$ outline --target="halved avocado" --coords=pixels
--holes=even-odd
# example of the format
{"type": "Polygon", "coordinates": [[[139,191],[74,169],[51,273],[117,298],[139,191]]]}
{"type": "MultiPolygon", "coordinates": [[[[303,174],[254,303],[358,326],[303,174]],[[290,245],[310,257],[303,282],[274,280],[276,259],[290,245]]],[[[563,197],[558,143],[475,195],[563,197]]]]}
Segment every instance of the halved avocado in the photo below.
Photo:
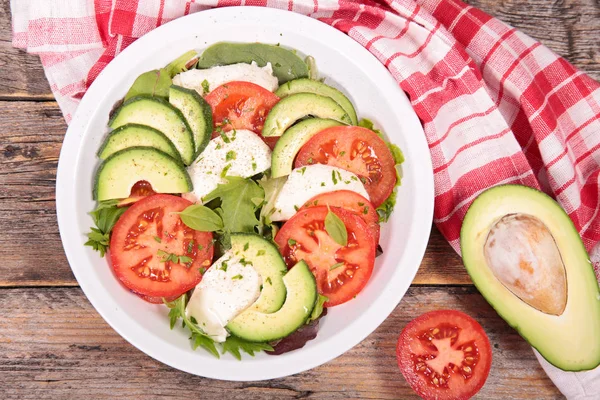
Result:
{"type": "Polygon", "coordinates": [[[302,118],[310,116],[326,119],[332,119],[347,124],[352,124],[351,119],[343,108],[330,97],[323,96],[312,93],[296,93],[281,99],[270,111],[265,121],[262,131],[262,135],[266,137],[281,136],[285,130],[302,118]]]}
{"type": "Polygon", "coordinates": [[[275,178],[289,175],[293,168],[294,159],[301,148],[307,141],[319,132],[330,127],[342,125],[341,123],[330,119],[310,118],[294,125],[285,131],[277,142],[272,154],[271,169],[271,177],[275,178]]]}
{"type": "Polygon", "coordinates": [[[312,93],[332,98],[337,103],[345,110],[349,117],[352,125],[357,125],[358,121],[355,109],[350,100],[340,91],[317,80],[309,79],[298,79],[290,81],[280,86],[275,93],[278,97],[282,98],[297,93],[312,93]]]}
{"type": "Polygon", "coordinates": [[[228,324],[227,328],[233,335],[252,342],[270,342],[287,336],[305,324],[315,306],[318,296],[315,278],[305,262],[301,261],[297,264],[282,278],[287,290],[287,294],[284,305],[275,313],[265,313],[252,309],[245,310],[228,324]]]}
{"type": "Polygon", "coordinates": [[[210,105],[194,90],[187,89],[176,85],[171,85],[169,92],[169,102],[174,106],[181,111],[189,125],[193,135],[195,147],[194,159],[204,150],[210,140],[213,128],[212,110],[210,105]]]}
{"type": "Polygon", "coordinates": [[[569,217],[555,201],[543,193],[527,187],[516,185],[496,186],[484,192],[473,202],[464,219],[461,231],[461,250],[466,269],[480,292],[505,321],[514,328],[553,365],[565,371],[576,371],[593,369],[600,364],[600,290],[587,253],[578,233],[569,217]]]}
{"type": "Polygon", "coordinates": [[[105,159],[116,152],[126,148],[143,146],[144,147],[152,147],[157,149],[166,153],[175,159],[181,161],[179,153],[171,141],[161,132],[153,128],[144,125],[136,124],[126,124],[114,130],[108,135],[98,152],[98,158],[105,159]]]}
{"type": "Polygon", "coordinates": [[[192,190],[192,183],[184,165],[174,159],[164,152],[151,147],[134,147],[121,150],[111,155],[101,164],[96,173],[93,190],[93,200],[102,201],[112,199],[121,199],[126,198],[130,195],[131,189],[138,181],[146,181],[150,183],[153,190],[158,193],[185,193],[192,190]]]}
{"type": "Polygon", "coordinates": [[[124,102],[122,106],[118,108],[111,120],[109,121],[109,125],[113,130],[125,124],[134,123],[141,124],[149,126],[158,130],[165,134],[173,143],[179,152],[182,160],[187,165],[191,164],[194,158],[195,150],[195,146],[193,136],[190,128],[185,118],[179,109],[176,108],[164,99],[145,95],[138,95],[124,102]]]}
{"type": "Polygon", "coordinates": [[[286,288],[283,281],[283,277],[288,271],[287,267],[275,245],[257,234],[237,233],[231,233],[231,249],[236,256],[240,256],[254,268],[261,277],[263,283],[261,293],[259,297],[254,304],[246,310],[254,310],[265,313],[271,313],[280,309],[286,298],[286,288]]]}

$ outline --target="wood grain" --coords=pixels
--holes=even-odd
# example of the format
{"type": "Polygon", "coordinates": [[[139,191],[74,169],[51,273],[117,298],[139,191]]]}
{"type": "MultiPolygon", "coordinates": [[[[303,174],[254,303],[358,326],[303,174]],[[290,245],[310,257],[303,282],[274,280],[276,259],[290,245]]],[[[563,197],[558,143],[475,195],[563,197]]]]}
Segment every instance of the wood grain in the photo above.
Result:
{"type": "Polygon", "coordinates": [[[399,331],[415,316],[434,309],[451,308],[464,311],[476,318],[488,333],[493,347],[493,366],[486,384],[477,397],[481,399],[561,398],[559,393],[544,374],[527,343],[502,321],[474,288],[411,288],[401,303],[386,321],[360,344],[340,357],[318,368],[290,377],[261,382],[224,382],[197,377],[173,369],[150,358],[127,343],[100,318],[78,288],[0,289],[0,383],[5,399],[46,399],[79,398],[112,399],[121,397],[149,399],[171,397],[185,399],[220,399],[227,392],[226,399],[250,399],[261,398],[278,399],[301,398],[328,399],[417,399],[396,366],[395,347],[399,331]]]}
{"type": "MultiPolygon", "coordinates": [[[[0,259],[4,260],[0,265],[0,286],[35,286],[76,285],[62,248],[57,226],[55,208],[55,175],[60,150],[66,127],[56,103],[50,102],[0,102],[0,259]]],[[[463,284],[471,282],[460,260],[437,230],[433,229],[426,257],[414,284],[463,284]]]]}
{"type": "MultiPolygon", "coordinates": [[[[465,2],[479,8],[519,29],[540,41],[557,53],[588,73],[596,80],[600,80],[600,42],[597,35],[600,30],[600,4],[594,0],[560,0],[556,1],[540,0],[469,0],[465,2]]],[[[26,99],[49,100],[53,98],[37,56],[12,48],[9,0],[0,0],[0,99],[26,99]]]]}

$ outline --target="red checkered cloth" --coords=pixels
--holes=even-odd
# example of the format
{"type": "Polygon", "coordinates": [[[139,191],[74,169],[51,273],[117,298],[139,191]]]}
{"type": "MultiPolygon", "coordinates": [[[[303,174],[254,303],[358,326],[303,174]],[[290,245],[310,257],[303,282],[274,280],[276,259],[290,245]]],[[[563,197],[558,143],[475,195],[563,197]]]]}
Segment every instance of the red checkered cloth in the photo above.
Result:
{"type": "MultiPolygon", "coordinates": [[[[274,7],[308,15],[341,30],[366,48],[383,63],[406,93],[423,124],[433,163],[435,183],[435,224],[458,253],[461,222],[472,200],[485,189],[500,184],[517,183],[541,189],[557,199],[573,220],[593,258],[597,251],[593,248],[600,238],[599,198],[600,124],[600,85],[537,41],[479,10],[456,0],[338,0],[91,0],[75,2],[66,0],[12,0],[11,4],[13,17],[13,45],[40,56],[52,89],[68,123],[86,90],[106,64],[134,40],[163,23],[187,14],[214,7],[246,5],[274,7]]],[[[600,393],[600,371],[574,374],[562,373],[542,361],[547,371],[568,397],[583,399],[586,393],[600,393]]]]}

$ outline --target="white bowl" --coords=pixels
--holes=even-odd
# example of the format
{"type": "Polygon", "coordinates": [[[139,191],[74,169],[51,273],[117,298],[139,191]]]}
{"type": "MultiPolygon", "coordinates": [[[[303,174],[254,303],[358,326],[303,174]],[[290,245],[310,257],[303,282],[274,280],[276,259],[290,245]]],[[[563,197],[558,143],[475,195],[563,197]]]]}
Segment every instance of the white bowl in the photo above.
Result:
{"type": "Polygon", "coordinates": [[[215,379],[245,381],[269,379],[291,375],[320,365],[340,355],[357,344],[378,327],[402,299],[420,265],[430,233],[433,205],[433,180],[430,156],[421,126],[407,98],[389,73],[376,58],[346,35],[319,21],[291,12],[255,7],[232,7],[204,11],[175,20],[149,33],[132,44],[104,69],[85,95],[65,136],[58,167],[56,195],[57,214],[63,246],[74,274],[87,297],[103,318],[123,337],[146,354],[172,367],[194,374],[215,379]],[[406,160],[402,168],[403,178],[394,215],[382,229],[381,244],[385,252],[377,260],[373,274],[367,286],[354,300],[331,309],[322,321],[318,336],[303,348],[280,356],[257,355],[253,358],[245,354],[241,362],[228,355],[217,359],[202,350],[192,351],[187,332],[180,328],[170,331],[166,306],[144,303],[118,282],[107,262],[89,247],[84,247],[85,235],[93,224],[88,212],[96,206],[91,195],[94,172],[99,163],[95,155],[105,135],[109,112],[115,103],[123,97],[134,80],[140,73],[163,66],[190,49],[200,50],[219,41],[278,43],[315,57],[320,73],[328,83],[342,89],[354,103],[359,116],[373,120],[404,153],[406,160]]]}

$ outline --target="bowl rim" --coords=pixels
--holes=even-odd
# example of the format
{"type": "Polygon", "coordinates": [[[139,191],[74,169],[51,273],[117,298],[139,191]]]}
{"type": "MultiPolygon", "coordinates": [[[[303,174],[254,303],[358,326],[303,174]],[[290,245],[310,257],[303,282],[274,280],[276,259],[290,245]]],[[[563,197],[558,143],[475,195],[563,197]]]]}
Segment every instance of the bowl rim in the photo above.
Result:
{"type": "MultiPolygon", "coordinates": [[[[377,89],[398,102],[410,103],[389,72],[371,53],[344,33],[318,20],[294,12],[262,7],[244,6],[209,9],[176,19],[157,28],[134,42],[122,52],[100,73],[83,98],[65,136],[59,158],[56,183],[56,209],[60,235],[69,264],[83,292],[99,314],[117,333],[134,346],[151,357],[174,368],[193,374],[215,379],[235,381],[250,381],[278,378],[295,374],[314,368],[341,355],[362,341],[384,321],[400,302],[417,272],[424,255],[429,237],[434,205],[433,172],[429,150],[421,125],[414,111],[407,121],[415,135],[410,140],[415,142],[413,151],[419,158],[419,168],[414,172],[418,178],[419,201],[415,202],[414,214],[417,222],[427,222],[422,226],[416,226],[420,233],[409,236],[406,246],[412,250],[404,263],[413,266],[411,271],[402,270],[403,279],[399,279],[400,272],[396,270],[389,281],[405,282],[399,286],[388,285],[357,319],[349,322],[353,329],[352,337],[345,340],[329,340],[311,349],[311,357],[292,357],[295,362],[280,363],[279,357],[270,357],[273,367],[269,373],[262,371],[254,364],[250,364],[254,370],[241,373],[241,368],[228,377],[207,368],[200,372],[195,368],[180,364],[163,356],[170,351],[157,351],[152,341],[139,340],[139,336],[144,334],[145,328],[131,320],[123,312],[119,313],[118,305],[111,296],[99,290],[85,276],[83,270],[77,263],[82,253],[80,235],[74,211],[76,187],[74,176],[81,144],[89,127],[90,113],[95,109],[94,105],[104,97],[105,88],[110,86],[110,78],[128,58],[146,51],[149,44],[159,42],[172,31],[187,24],[204,22],[208,19],[234,19],[243,15],[244,20],[269,19],[275,24],[300,23],[310,27],[311,33],[317,37],[329,37],[335,40],[337,46],[343,45],[345,51],[355,52],[363,58],[362,62],[382,76],[377,78],[386,84],[377,89]]],[[[175,350],[175,346],[164,342],[160,343],[169,350],[175,350]]],[[[293,353],[304,354],[305,348],[293,353]]]]}

